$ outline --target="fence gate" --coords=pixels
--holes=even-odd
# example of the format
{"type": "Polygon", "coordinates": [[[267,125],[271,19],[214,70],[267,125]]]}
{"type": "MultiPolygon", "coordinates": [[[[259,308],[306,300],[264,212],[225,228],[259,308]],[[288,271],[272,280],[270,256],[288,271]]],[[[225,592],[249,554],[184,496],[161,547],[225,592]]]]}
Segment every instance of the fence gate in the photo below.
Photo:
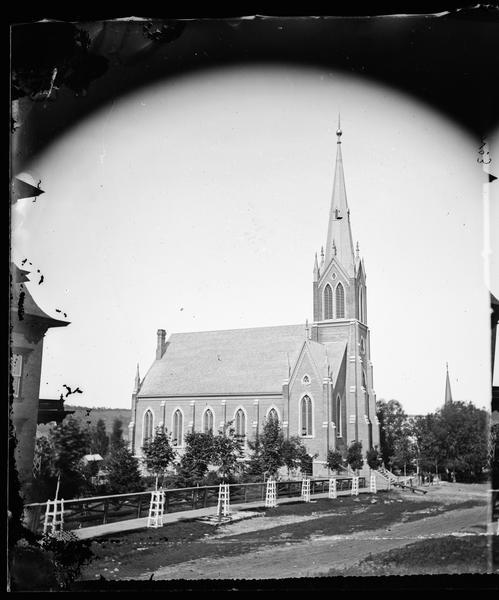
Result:
{"type": "Polygon", "coordinates": [[[358,476],[354,476],[352,479],[352,482],[351,495],[359,496],[359,478],[358,476]]]}
{"type": "Polygon", "coordinates": [[[375,494],[377,493],[376,478],[375,474],[373,473],[371,473],[370,478],[370,492],[375,494]]]}

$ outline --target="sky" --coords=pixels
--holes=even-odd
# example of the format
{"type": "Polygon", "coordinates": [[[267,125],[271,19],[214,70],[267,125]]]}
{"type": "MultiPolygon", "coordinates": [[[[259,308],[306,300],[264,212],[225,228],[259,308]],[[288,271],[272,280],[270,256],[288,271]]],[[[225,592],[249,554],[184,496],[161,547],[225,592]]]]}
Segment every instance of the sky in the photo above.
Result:
{"type": "Polygon", "coordinates": [[[490,406],[490,347],[488,283],[498,268],[496,251],[487,271],[484,232],[499,222],[498,203],[490,192],[490,221],[484,217],[483,172],[477,162],[478,142],[440,113],[404,94],[369,80],[322,69],[256,64],[199,72],[145,87],[112,102],[74,127],[28,166],[20,177],[35,184],[41,179],[45,195],[16,202],[12,216],[12,259],[19,265],[26,257],[32,264],[29,288],[37,303],[53,317],[67,312],[68,327],[49,330],[45,338],[40,398],[60,397],[64,384],[84,390],[67,404],[129,408],[137,363],[143,377],[154,360],[158,327],[172,333],[312,322],[312,276],[314,253],[325,243],[335,161],[337,117],[341,111],[343,161],[354,243],[358,240],[367,271],[367,310],[376,398],[399,400],[408,414],[422,414],[438,409],[444,401],[446,362],[448,366],[453,397],[485,408],[490,406]],[[45,276],[41,285],[37,269],[45,276]]]}

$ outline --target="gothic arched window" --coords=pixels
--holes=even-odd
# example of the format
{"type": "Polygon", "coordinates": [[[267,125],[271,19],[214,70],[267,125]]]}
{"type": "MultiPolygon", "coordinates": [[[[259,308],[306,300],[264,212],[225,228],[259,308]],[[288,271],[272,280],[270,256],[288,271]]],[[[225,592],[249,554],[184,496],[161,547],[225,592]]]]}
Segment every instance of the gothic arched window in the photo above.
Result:
{"type": "Polygon", "coordinates": [[[279,419],[276,409],[272,408],[271,408],[267,416],[268,421],[278,421],[279,419]]]}
{"type": "Polygon", "coordinates": [[[337,436],[340,437],[342,436],[342,424],[341,403],[341,399],[339,395],[338,395],[336,399],[336,424],[337,436]]]}
{"type": "Polygon", "coordinates": [[[211,409],[207,409],[204,413],[203,418],[203,432],[206,433],[213,432],[213,426],[214,418],[213,413],[211,409]]]}
{"type": "Polygon", "coordinates": [[[178,409],[174,412],[173,419],[173,444],[176,446],[182,446],[183,440],[183,416],[181,411],[178,409]]]}
{"type": "Polygon", "coordinates": [[[311,398],[307,394],[301,399],[301,436],[313,436],[312,421],[312,402],[311,398]]]}
{"type": "Polygon", "coordinates": [[[336,288],[336,318],[345,318],[345,294],[343,285],[339,282],[336,288]]]}
{"type": "Polygon", "coordinates": [[[324,289],[324,319],[333,319],[333,297],[332,290],[329,284],[327,284],[324,289]]]}
{"type": "Polygon", "coordinates": [[[148,409],[144,414],[143,429],[143,442],[144,444],[148,441],[153,438],[153,416],[152,411],[148,409]]]}
{"type": "Polygon", "coordinates": [[[242,409],[238,409],[235,416],[235,428],[236,436],[243,438],[246,434],[246,415],[242,409]]]}

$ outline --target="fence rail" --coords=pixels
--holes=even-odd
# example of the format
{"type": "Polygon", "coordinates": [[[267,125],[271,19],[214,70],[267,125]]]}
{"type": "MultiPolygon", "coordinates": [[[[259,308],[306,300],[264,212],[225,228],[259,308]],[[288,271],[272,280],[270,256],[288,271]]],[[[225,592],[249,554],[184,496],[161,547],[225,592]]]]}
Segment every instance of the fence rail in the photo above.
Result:
{"type": "MultiPolygon", "coordinates": [[[[152,491],[64,500],[64,526],[68,530],[145,517],[148,515],[152,491]]],[[[208,507],[217,505],[219,485],[209,486],[165,489],[164,513],[172,513],[208,507]]],[[[265,500],[266,482],[229,484],[231,505],[265,500]]],[[[33,503],[24,506],[26,526],[33,532],[41,531],[46,507],[46,503],[33,503]]],[[[299,497],[301,493],[301,480],[277,481],[276,490],[277,498],[299,497]]],[[[328,492],[329,478],[310,479],[310,495],[328,492]]],[[[352,485],[352,477],[336,477],[338,490],[350,490],[352,485]]],[[[366,488],[365,477],[359,477],[359,488],[366,488]]]]}

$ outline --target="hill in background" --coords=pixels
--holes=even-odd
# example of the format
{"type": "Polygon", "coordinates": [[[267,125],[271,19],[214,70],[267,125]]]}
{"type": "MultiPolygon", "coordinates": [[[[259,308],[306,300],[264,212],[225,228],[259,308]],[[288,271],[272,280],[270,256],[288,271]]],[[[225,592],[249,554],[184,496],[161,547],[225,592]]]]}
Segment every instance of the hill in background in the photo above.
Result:
{"type": "MultiPolygon", "coordinates": [[[[97,407],[72,406],[65,404],[65,410],[75,411],[70,416],[78,420],[84,427],[89,426],[90,428],[94,427],[100,418],[105,422],[107,435],[111,435],[114,421],[118,419],[122,421],[123,438],[128,441],[128,426],[131,416],[131,409],[120,409],[97,407]]],[[[43,425],[38,425],[38,435],[44,435],[50,428],[50,424],[43,425]]]]}

